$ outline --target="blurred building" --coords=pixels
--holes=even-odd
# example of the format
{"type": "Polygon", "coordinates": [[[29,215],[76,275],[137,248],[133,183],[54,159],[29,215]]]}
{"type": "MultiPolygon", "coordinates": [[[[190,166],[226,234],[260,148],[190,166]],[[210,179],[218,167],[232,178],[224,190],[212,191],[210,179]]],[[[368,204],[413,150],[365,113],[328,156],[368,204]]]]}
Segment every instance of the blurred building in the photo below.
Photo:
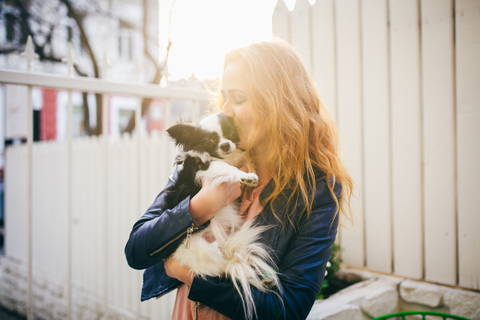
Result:
{"type": "MultiPolygon", "coordinates": [[[[108,71],[110,81],[135,82],[135,57],[139,55],[141,66],[140,82],[150,83],[155,71],[145,54],[145,43],[147,43],[149,53],[154,60],[159,60],[159,10],[158,1],[152,0],[147,1],[147,9],[145,15],[147,19],[146,31],[144,36],[144,4],[141,0],[86,1],[28,0],[10,1],[0,2],[0,68],[22,70],[26,70],[26,61],[19,54],[24,48],[28,35],[32,34],[36,46],[47,46],[43,50],[48,56],[34,62],[34,71],[66,75],[68,72],[66,64],[60,62],[67,55],[68,41],[72,43],[78,70],[90,77],[95,77],[94,63],[87,46],[92,49],[96,65],[102,69],[106,51],[110,60],[108,71]],[[72,5],[76,14],[74,18],[65,3],[72,5]],[[79,28],[75,20],[80,18],[83,30],[79,28]],[[82,37],[82,31],[87,36],[88,42],[82,37]]],[[[67,92],[46,88],[34,88],[34,105],[38,120],[36,124],[35,140],[65,139],[66,134],[66,114],[67,92]]],[[[110,130],[113,135],[119,134],[134,111],[136,104],[136,99],[132,97],[112,97],[110,104],[111,115],[110,130]]],[[[83,107],[84,98],[82,93],[78,92],[73,96],[74,110],[73,136],[85,135],[83,107]]],[[[24,104],[25,94],[10,98],[6,97],[8,103],[4,105],[3,98],[0,104],[2,110],[6,110],[5,117],[11,117],[16,104],[24,104]]],[[[96,102],[95,95],[87,94],[90,126],[96,127],[96,102]]],[[[10,91],[19,91],[27,89],[3,87],[1,92],[4,97],[10,91]]],[[[7,127],[6,140],[21,139],[16,131],[12,137],[7,127]]]]}

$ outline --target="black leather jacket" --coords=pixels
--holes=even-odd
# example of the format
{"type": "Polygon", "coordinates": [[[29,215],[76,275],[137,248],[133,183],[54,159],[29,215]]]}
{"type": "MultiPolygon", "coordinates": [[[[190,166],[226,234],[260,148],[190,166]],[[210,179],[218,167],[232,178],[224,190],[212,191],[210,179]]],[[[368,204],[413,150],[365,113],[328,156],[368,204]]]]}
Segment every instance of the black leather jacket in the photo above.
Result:
{"type": "MultiPolygon", "coordinates": [[[[284,223],[282,224],[273,214],[268,203],[255,219],[256,224],[273,226],[263,233],[261,240],[269,246],[273,251],[283,289],[283,299],[279,299],[275,294],[261,292],[252,287],[258,319],[306,319],[321,288],[327,262],[331,254],[332,246],[335,240],[338,224],[338,214],[335,218],[336,204],[327,187],[326,179],[317,180],[313,206],[309,219],[306,214],[299,220],[299,216],[304,207],[303,202],[299,200],[292,216],[293,226],[286,218],[286,201],[289,191],[285,191],[274,203],[275,213],[284,223]]],[[[181,282],[166,276],[163,259],[172,254],[185,237],[187,229],[195,224],[189,213],[190,198],[186,198],[173,209],[164,210],[165,191],[162,191],[148,210],[134,225],[125,249],[128,264],[135,269],[145,269],[141,301],[161,296],[180,286],[181,282]]],[[[195,276],[188,297],[191,301],[197,301],[233,319],[245,319],[241,299],[231,281],[225,278],[208,277],[204,279],[195,276]]],[[[266,185],[259,198],[264,199],[273,189],[273,179],[266,185]]],[[[165,188],[173,184],[178,174],[177,170],[165,188]]],[[[338,198],[341,191],[340,186],[335,186],[335,192],[338,198]]]]}

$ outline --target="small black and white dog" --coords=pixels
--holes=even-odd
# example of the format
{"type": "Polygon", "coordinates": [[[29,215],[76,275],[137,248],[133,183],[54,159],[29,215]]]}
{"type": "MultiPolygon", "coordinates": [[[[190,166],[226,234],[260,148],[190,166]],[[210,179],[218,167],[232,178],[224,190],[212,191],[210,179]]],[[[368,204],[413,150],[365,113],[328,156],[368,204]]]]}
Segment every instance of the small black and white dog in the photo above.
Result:
{"type": "MultiPolygon", "coordinates": [[[[195,274],[202,277],[215,276],[230,278],[241,296],[247,318],[251,318],[255,310],[252,294],[250,284],[262,291],[274,292],[278,294],[281,290],[279,279],[273,267],[274,263],[267,248],[258,241],[261,235],[268,227],[252,225],[252,221],[245,222],[239,214],[239,203],[232,203],[222,209],[210,220],[210,224],[203,230],[193,233],[197,228],[193,225],[187,232],[187,237],[172,255],[182,264],[189,267],[195,274]]],[[[167,208],[172,208],[188,196],[197,194],[201,187],[202,178],[211,179],[214,186],[225,182],[238,182],[250,186],[257,186],[259,177],[254,173],[245,173],[237,168],[246,165],[245,152],[236,146],[239,140],[232,118],[218,113],[204,119],[198,126],[181,123],[170,127],[167,131],[181,149],[175,163],[182,166],[176,183],[166,191],[167,208]]]]}
{"type": "Polygon", "coordinates": [[[182,123],[174,125],[166,131],[174,139],[176,146],[180,146],[182,150],[176,159],[176,164],[183,166],[175,185],[167,191],[167,208],[173,208],[181,201],[190,195],[195,195],[201,189],[201,180],[205,177],[214,178],[217,184],[224,182],[241,182],[250,186],[257,186],[258,178],[256,174],[243,172],[236,168],[246,165],[244,151],[236,147],[239,138],[232,119],[222,114],[214,114],[204,119],[199,126],[182,123]]]}

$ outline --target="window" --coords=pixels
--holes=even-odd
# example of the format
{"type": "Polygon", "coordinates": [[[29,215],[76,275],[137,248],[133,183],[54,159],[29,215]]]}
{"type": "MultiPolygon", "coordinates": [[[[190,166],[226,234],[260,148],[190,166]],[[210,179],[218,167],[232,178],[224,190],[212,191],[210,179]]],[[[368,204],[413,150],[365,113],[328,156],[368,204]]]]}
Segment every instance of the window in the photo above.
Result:
{"type": "Polygon", "coordinates": [[[9,42],[13,42],[15,38],[15,29],[16,17],[13,15],[9,13],[7,13],[5,14],[6,26],[6,40],[9,42]]]}
{"type": "Polygon", "coordinates": [[[71,42],[73,43],[73,31],[71,26],[67,26],[67,32],[68,40],[66,41],[71,42]]]}
{"type": "Polygon", "coordinates": [[[133,59],[133,45],[132,30],[128,29],[120,29],[119,34],[118,44],[119,56],[121,60],[126,61],[132,61],[133,59]]]}
{"type": "Polygon", "coordinates": [[[133,49],[134,44],[135,26],[130,23],[126,21],[120,20],[119,30],[118,37],[118,55],[121,60],[130,62],[134,60],[134,47],[133,49]]]}

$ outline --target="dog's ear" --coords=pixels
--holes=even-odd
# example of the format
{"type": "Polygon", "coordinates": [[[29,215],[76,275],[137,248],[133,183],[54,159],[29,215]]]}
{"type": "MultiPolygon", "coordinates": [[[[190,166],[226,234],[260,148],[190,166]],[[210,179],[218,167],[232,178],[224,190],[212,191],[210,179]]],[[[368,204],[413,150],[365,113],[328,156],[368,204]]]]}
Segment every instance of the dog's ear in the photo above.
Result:
{"type": "Polygon", "coordinates": [[[176,145],[185,145],[186,141],[191,137],[196,128],[194,125],[182,123],[181,123],[174,125],[169,128],[166,130],[169,135],[174,139],[176,145]]]}

